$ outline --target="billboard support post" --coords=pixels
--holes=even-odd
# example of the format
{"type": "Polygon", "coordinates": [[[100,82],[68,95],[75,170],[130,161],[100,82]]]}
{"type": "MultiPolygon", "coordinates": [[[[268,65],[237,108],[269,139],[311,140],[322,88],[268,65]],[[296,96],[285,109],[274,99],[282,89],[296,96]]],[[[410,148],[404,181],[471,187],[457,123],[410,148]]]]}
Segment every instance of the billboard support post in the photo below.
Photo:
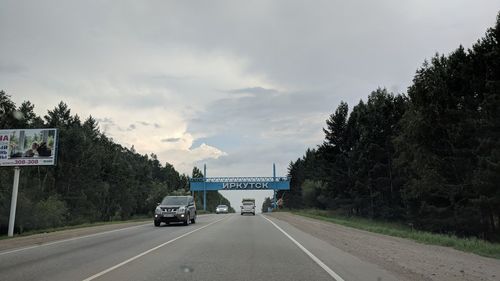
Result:
{"type": "Polygon", "coordinates": [[[17,203],[18,191],[19,181],[20,171],[20,167],[16,166],[15,168],[14,166],[14,178],[12,195],[11,202],[11,206],[9,219],[8,232],[8,236],[11,237],[13,236],[15,221],[16,207],[17,203]]]}
{"type": "Polygon", "coordinates": [[[14,233],[16,209],[19,185],[20,167],[25,166],[56,166],[58,139],[56,128],[42,128],[40,129],[4,129],[0,130],[0,167],[5,167],[9,166],[14,167],[14,178],[9,219],[8,232],[8,236],[12,237],[14,233]]]}

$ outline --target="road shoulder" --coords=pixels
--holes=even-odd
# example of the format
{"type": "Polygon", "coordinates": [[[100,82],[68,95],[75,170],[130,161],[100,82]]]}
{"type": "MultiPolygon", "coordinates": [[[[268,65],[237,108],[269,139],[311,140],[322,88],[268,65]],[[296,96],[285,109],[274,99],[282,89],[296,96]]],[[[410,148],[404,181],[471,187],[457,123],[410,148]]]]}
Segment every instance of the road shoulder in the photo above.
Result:
{"type": "Polygon", "coordinates": [[[270,214],[270,216],[287,223],[335,247],[353,255],[364,261],[374,264],[388,271],[396,274],[403,280],[497,280],[500,276],[500,261],[495,259],[482,257],[474,254],[466,253],[445,247],[421,244],[405,239],[378,234],[342,226],[327,222],[295,215],[284,212],[270,214]]]}
{"type": "Polygon", "coordinates": [[[150,222],[152,225],[152,220],[142,220],[140,221],[117,223],[94,226],[84,227],[72,229],[50,232],[10,238],[0,240],[0,253],[15,249],[36,246],[63,240],[71,239],[83,236],[91,235],[100,233],[134,227],[146,224],[150,222]]]}

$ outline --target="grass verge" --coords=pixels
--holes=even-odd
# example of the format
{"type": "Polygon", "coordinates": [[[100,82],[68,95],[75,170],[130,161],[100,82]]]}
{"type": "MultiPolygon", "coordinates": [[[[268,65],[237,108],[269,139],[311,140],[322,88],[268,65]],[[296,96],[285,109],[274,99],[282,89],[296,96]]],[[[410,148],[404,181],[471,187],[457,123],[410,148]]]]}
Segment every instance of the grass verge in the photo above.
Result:
{"type": "Polygon", "coordinates": [[[420,243],[443,246],[449,247],[466,252],[474,253],[482,256],[500,259],[500,243],[493,243],[476,238],[462,238],[452,235],[439,234],[416,230],[413,229],[408,226],[396,223],[377,221],[356,217],[347,217],[335,215],[330,212],[317,210],[303,210],[301,211],[292,211],[292,213],[298,215],[330,222],[345,226],[381,234],[410,239],[420,243]]]}
{"type": "Polygon", "coordinates": [[[44,229],[40,229],[23,232],[22,234],[16,234],[12,237],[8,237],[7,235],[1,235],[0,240],[12,238],[28,236],[36,234],[53,232],[67,230],[89,227],[117,224],[136,222],[139,222],[151,220],[152,222],[152,218],[148,216],[149,217],[143,216],[145,217],[139,217],[128,220],[108,221],[101,222],[87,223],[75,225],[64,226],[52,228],[44,229]]]}

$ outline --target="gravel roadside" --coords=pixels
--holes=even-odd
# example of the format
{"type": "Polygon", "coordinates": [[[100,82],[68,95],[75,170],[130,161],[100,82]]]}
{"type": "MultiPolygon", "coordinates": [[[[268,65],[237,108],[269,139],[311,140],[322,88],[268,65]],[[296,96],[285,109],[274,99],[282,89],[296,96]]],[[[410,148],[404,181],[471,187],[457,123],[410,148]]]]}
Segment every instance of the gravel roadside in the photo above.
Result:
{"type": "Polygon", "coordinates": [[[500,260],[478,256],[474,254],[462,252],[448,247],[421,244],[410,240],[373,233],[318,220],[283,212],[269,214],[272,216],[287,223],[363,260],[377,265],[396,274],[403,280],[438,280],[443,281],[468,280],[500,280],[500,260]]]}
{"type": "Polygon", "coordinates": [[[39,245],[56,241],[68,239],[76,237],[88,235],[114,230],[126,228],[141,225],[148,223],[152,223],[150,219],[141,221],[118,223],[87,227],[78,228],[66,230],[43,233],[5,239],[0,240],[0,252],[18,248],[28,247],[36,245],[39,245]]]}

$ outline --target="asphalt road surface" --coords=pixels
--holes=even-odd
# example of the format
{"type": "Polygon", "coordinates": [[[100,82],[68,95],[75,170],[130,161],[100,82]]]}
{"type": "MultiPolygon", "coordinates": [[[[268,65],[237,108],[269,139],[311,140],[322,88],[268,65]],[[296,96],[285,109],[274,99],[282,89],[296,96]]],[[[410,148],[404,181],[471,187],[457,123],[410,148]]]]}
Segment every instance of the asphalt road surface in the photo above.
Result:
{"type": "Polygon", "coordinates": [[[207,215],[199,217],[197,223],[186,226],[170,226],[154,227],[152,222],[142,225],[51,243],[0,252],[0,280],[127,280],[288,280],[398,280],[392,274],[372,264],[367,263],[311,235],[275,218],[260,215],[252,216],[241,216],[237,214],[207,215]]]}

